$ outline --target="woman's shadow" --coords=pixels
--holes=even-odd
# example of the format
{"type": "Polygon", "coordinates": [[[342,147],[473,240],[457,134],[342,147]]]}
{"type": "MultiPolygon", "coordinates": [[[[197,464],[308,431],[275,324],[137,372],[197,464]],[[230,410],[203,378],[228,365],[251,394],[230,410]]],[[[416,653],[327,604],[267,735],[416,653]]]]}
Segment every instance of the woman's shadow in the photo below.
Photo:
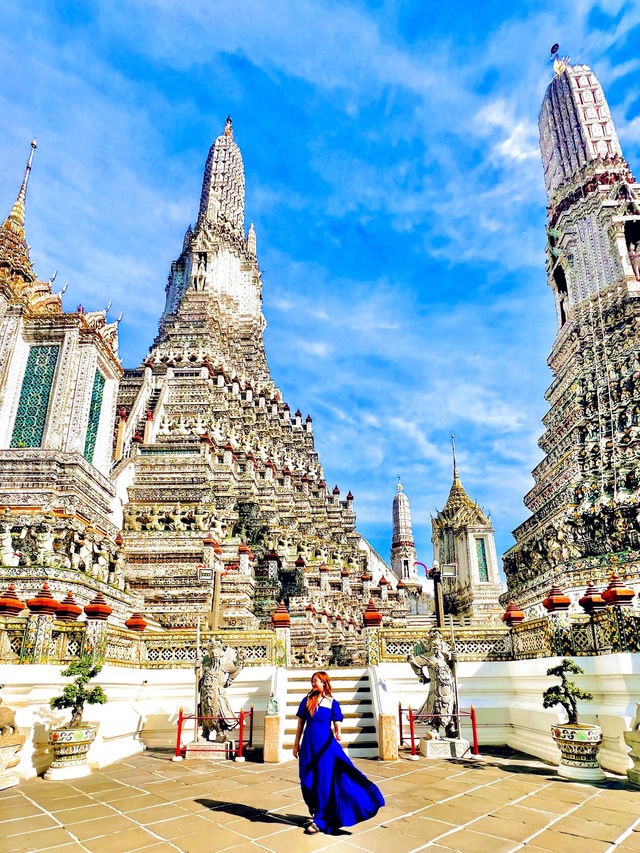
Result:
{"type": "MultiPolygon", "coordinates": [[[[278,823],[287,826],[296,826],[302,828],[307,826],[312,818],[294,814],[283,814],[270,812],[264,809],[257,808],[246,804],[222,801],[206,798],[199,798],[195,801],[213,811],[219,811],[238,816],[250,821],[268,824],[278,823]]],[[[339,830],[331,835],[352,835],[347,830],[339,830]]]]}

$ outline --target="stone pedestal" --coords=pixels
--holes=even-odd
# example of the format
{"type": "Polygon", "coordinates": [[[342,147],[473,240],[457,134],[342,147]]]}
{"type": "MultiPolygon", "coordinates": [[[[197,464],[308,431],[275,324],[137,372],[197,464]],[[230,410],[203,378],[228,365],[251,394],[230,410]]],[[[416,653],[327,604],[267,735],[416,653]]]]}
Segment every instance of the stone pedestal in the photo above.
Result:
{"type": "Polygon", "coordinates": [[[627,776],[630,783],[636,787],[640,787],[640,704],[636,706],[636,715],[630,731],[623,732],[624,739],[626,743],[631,749],[630,757],[633,762],[633,767],[627,770],[627,776]]]}
{"type": "Polygon", "coordinates": [[[263,761],[266,763],[278,763],[280,760],[280,715],[270,715],[265,717],[264,722],[264,744],[263,761]]]}
{"type": "Polygon", "coordinates": [[[200,740],[186,745],[185,756],[185,760],[233,760],[236,755],[236,740],[228,740],[222,743],[216,742],[200,740]]]}
{"type": "Polygon", "coordinates": [[[13,786],[18,784],[20,780],[17,768],[20,760],[20,752],[25,740],[25,735],[20,734],[17,730],[14,733],[0,738],[0,790],[13,786]]]}
{"type": "Polygon", "coordinates": [[[387,761],[398,760],[398,740],[397,721],[395,715],[379,714],[379,754],[380,760],[387,761]]]}
{"type": "Polygon", "coordinates": [[[471,756],[470,746],[468,740],[464,739],[442,738],[421,738],[419,746],[420,755],[429,758],[461,758],[465,756],[471,756]]]}

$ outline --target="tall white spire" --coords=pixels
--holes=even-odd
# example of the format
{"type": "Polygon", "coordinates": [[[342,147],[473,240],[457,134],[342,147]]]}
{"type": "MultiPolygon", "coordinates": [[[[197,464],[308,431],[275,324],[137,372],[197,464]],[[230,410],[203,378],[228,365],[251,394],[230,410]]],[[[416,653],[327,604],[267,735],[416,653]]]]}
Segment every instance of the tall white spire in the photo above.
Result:
{"type": "Polygon", "coordinates": [[[417,581],[416,553],[413,538],[410,505],[408,498],[403,489],[402,483],[398,482],[397,492],[393,500],[392,518],[393,522],[393,535],[391,549],[391,562],[394,573],[404,581],[417,581]]]}
{"type": "Polygon", "coordinates": [[[243,161],[239,147],[234,141],[231,117],[228,116],[226,122],[224,133],[216,139],[209,152],[205,167],[198,221],[199,227],[205,220],[214,223],[220,220],[229,225],[236,234],[244,239],[244,215],[245,185],[243,161]]]}

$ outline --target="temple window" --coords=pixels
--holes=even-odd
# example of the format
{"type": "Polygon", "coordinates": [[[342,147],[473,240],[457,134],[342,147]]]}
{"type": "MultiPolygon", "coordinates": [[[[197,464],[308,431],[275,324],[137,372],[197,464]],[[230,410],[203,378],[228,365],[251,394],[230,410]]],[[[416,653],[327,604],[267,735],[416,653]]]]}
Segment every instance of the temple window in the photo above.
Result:
{"type": "Polygon", "coordinates": [[[479,581],[482,582],[489,582],[485,539],[480,537],[476,537],[476,549],[478,565],[479,581]]]}
{"type": "Polygon", "coordinates": [[[42,443],[59,349],[59,345],[39,345],[30,347],[10,447],[40,447],[42,443]]]}
{"type": "Polygon", "coordinates": [[[105,382],[104,376],[96,369],[93,385],[86,436],[84,452],[84,457],[90,464],[93,460],[97,436],[105,382]]]}
{"type": "Polygon", "coordinates": [[[560,326],[562,326],[566,323],[567,319],[568,288],[565,273],[563,269],[560,265],[557,265],[553,273],[554,282],[555,282],[558,294],[558,302],[560,317],[560,326]]]}

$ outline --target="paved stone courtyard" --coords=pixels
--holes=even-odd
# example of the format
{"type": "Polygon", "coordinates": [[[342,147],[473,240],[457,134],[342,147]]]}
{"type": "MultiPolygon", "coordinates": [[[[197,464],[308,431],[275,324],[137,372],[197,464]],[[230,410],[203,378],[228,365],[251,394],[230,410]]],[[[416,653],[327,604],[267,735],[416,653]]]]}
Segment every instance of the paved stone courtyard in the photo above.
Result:
{"type": "Polygon", "coordinates": [[[38,778],[0,793],[0,849],[2,853],[36,851],[115,853],[143,850],[147,853],[216,853],[223,850],[238,853],[303,853],[320,850],[407,853],[424,849],[432,853],[505,853],[523,849],[529,853],[573,851],[596,853],[609,850],[640,851],[640,792],[631,788],[623,778],[610,776],[601,784],[578,784],[560,780],[552,768],[517,753],[486,755],[481,762],[429,760],[386,762],[362,760],[355,763],[382,789],[388,805],[373,819],[334,836],[305,836],[302,830],[308,817],[298,786],[296,762],[280,765],[187,762],[172,764],[170,752],[151,750],[75,781],[50,783],[38,778]]]}

